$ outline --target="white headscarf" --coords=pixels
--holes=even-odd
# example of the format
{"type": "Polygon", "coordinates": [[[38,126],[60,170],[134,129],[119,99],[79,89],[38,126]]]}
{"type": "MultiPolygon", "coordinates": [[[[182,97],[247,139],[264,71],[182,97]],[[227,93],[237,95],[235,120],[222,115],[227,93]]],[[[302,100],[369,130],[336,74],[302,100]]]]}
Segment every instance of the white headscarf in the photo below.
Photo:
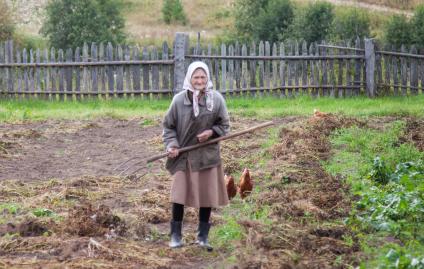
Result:
{"type": "Polygon", "coordinates": [[[193,74],[196,69],[200,68],[204,70],[207,76],[207,80],[205,92],[206,100],[206,104],[207,110],[212,111],[213,109],[213,84],[210,78],[209,70],[207,65],[203,62],[199,61],[195,61],[189,65],[185,78],[183,86],[183,89],[193,92],[193,111],[196,118],[199,114],[199,110],[198,97],[200,95],[200,91],[194,89],[191,83],[191,79],[193,74]]]}

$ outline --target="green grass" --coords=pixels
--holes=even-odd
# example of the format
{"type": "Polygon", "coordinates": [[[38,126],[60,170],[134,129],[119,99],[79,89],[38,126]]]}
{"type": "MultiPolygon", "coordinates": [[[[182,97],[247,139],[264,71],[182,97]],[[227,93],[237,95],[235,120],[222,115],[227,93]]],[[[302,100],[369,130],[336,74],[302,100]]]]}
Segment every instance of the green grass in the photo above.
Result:
{"type": "MultiPolygon", "coordinates": [[[[289,116],[312,116],[313,109],[317,108],[322,111],[362,117],[366,116],[409,115],[424,117],[424,95],[412,97],[389,97],[374,99],[369,99],[365,97],[361,97],[346,99],[300,97],[293,99],[279,99],[268,97],[254,99],[250,98],[228,98],[227,103],[230,114],[246,117],[252,117],[260,119],[270,119],[274,117],[289,116]]],[[[52,101],[32,99],[21,100],[9,99],[0,99],[0,122],[10,122],[33,121],[49,119],[94,119],[100,117],[108,117],[120,119],[128,119],[138,116],[155,118],[163,116],[170,103],[170,99],[150,100],[136,98],[134,99],[111,99],[107,100],[95,99],[90,99],[79,101],[52,101]]]]}

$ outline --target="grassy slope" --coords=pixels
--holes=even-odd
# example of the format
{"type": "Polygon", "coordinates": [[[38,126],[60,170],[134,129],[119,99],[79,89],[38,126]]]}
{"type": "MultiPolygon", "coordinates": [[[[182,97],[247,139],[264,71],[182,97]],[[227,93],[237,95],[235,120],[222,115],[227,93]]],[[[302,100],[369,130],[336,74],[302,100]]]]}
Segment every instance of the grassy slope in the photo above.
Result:
{"type": "MultiPolygon", "coordinates": [[[[370,99],[363,97],[347,99],[335,99],[327,98],[313,99],[306,97],[302,97],[290,100],[269,98],[255,99],[239,99],[235,98],[226,100],[231,114],[243,116],[267,119],[290,115],[311,115],[314,107],[327,112],[341,113],[354,116],[412,115],[424,117],[424,110],[422,106],[424,99],[424,95],[414,97],[397,97],[370,99]]],[[[138,116],[159,117],[163,116],[170,102],[170,99],[158,100],[124,99],[72,101],[65,102],[59,101],[27,100],[4,100],[0,101],[0,122],[16,122],[26,120],[42,120],[50,118],[67,119],[90,119],[98,117],[111,117],[127,119],[138,116]]]]}

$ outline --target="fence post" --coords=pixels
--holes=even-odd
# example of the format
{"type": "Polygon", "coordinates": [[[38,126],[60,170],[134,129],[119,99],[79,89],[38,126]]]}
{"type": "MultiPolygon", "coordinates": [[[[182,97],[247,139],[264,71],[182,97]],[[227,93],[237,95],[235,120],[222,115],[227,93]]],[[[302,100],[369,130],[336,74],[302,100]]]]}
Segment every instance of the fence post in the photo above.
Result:
{"type": "Polygon", "coordinates": [[[175,94],[182,90],[184,80],[185,76],[185,56],[187,49],[189,46],[189,39],[188,34],[184,33],[177,32],[175,37],[174,50],[174,86],[173,93],[175,94]]]}
{"type": "Polygon", "coordinates": [[[374,78],[375,70],[376,59],[375,54],[375,45],[372,39],[369,39],[365,38],[365,55],[366,77],[366,85],[367,93],[368,97],[375,97],[375,76],[374,78]]]}

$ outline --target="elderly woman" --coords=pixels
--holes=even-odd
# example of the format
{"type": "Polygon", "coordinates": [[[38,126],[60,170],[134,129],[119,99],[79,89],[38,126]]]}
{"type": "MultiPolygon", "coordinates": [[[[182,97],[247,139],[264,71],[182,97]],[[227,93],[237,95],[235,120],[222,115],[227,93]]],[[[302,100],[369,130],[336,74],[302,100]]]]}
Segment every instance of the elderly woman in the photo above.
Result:
{"type": "Polygon", "coordinates": [[[163,139],[168,155],[166,166],[167,170],[172,174],[173,179],[171,191],[172,212],[171,231],[171,239],[169,246],[173,248],[182,246],[182,223],[185,206],[199,208],[199,222],[197,239],[196,243],[203,247],[212,250],[208,242],[208,235],[211,224],[209,223],[211,209],[228,204],[228,200],[221,163],[219,144],[212,144],[189,152],[179,153],[179,148],[188,146],[207,141],[209,139],[219,137],[227,134],[229,130],[229,118],[224,98],[219,92],[213,90],[213,86],[207,65],[202,62],[194,62],[188,67],[182,91],[175,95],[163,121],[163,139]]]}

